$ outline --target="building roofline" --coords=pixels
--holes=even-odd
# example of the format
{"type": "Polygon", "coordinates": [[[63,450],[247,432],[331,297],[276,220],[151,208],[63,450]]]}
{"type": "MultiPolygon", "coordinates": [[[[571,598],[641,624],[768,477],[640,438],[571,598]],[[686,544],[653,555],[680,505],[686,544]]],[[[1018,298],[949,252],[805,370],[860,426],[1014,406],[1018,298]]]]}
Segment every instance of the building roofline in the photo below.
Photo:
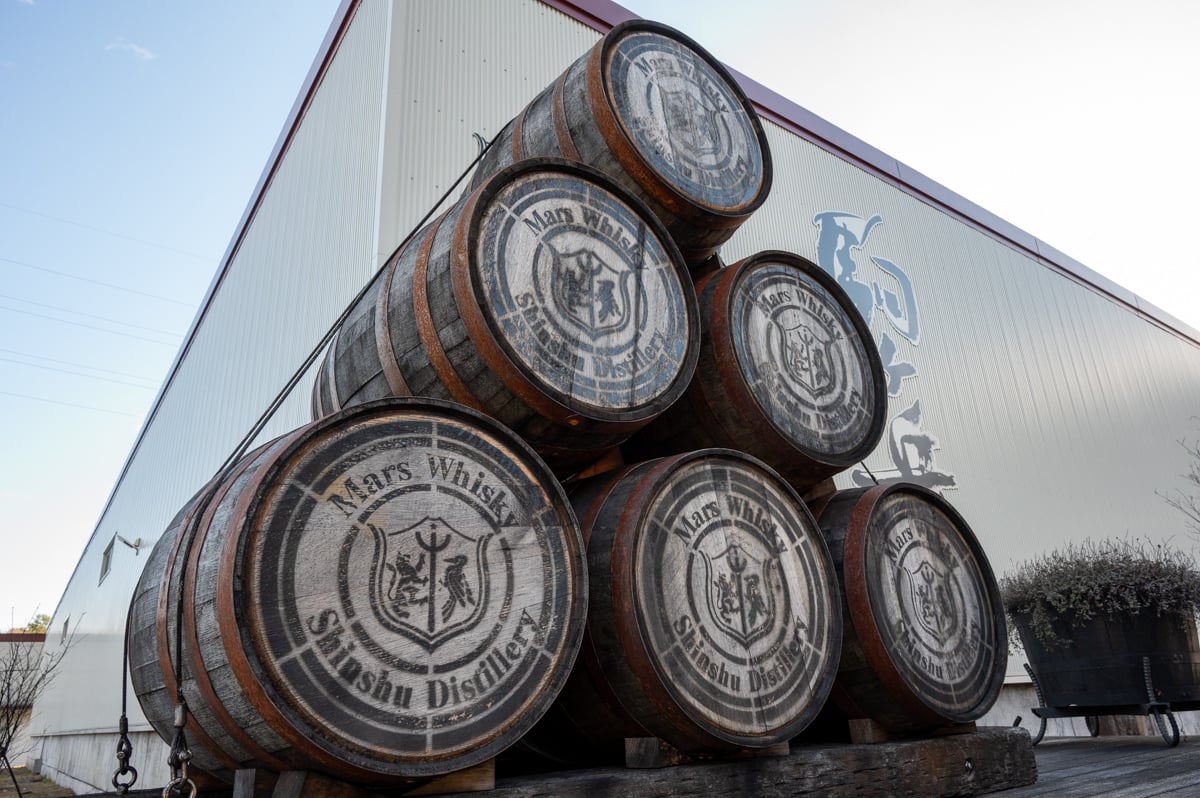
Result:
{"type": "MultiPolygon", "coordinates": [[[[115,481],[84,550],[90,545],[112,505],[113,500],[128,471],[167,392],[171,386],[220,285],[223,281],[271,182],[324,76],[361,0],[342,0],[280,133],[214,276],[159,390],[153,401],[119,474],[115,481]]],[[[72,583],[83,559],[82,551],[67,585],[72,583]]],[[[66,593],[65,588],[55,607],[55,617],[66,593]]]]}
{"type": "MultiPolygon", "coordinates": [[[[806,140],[855,164],[897,188],[938,208],[991,237],[1019,251],[1043,265],[1125,306],[1147,321],[1200,346],[1200,331],[1067,255],[1046,242],[1026,232],[756,81],[728,66],[727,70],[733,75],[761,115],[806,140]]],[[[611,0],[540,0],[546,4],[603,33],[621,22],[639,17],[611,0]]]]}

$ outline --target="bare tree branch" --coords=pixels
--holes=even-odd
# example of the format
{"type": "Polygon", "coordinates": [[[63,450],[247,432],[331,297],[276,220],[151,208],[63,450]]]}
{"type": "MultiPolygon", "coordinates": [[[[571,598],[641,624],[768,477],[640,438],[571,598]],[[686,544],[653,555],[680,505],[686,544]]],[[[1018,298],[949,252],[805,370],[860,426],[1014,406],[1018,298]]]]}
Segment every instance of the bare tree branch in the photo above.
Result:
{"type": "Polygon", "coordinates": [[[1189,442],[1186,438],[1177,442],[1191,457],[1188,471],[1180,476],[1191,485],[1187,492],[1178,489],[1164,493],[1155,491],[1169,505],[1180,511],[1185,517],[1185,524],[1191,533],[1200,537],[1200,440],[1189,442]]]}
{"type": "Polygon", "coordinates": [[[36,701],[53,682],[59,666],[73,641],[69,637],[52,650],[31,640],[18,640],[25,635],[5,635],[8,640],[0,645],[0,750],[10,760],[28,752],[12,750],[12,746],[23,720],[36,701]]]}

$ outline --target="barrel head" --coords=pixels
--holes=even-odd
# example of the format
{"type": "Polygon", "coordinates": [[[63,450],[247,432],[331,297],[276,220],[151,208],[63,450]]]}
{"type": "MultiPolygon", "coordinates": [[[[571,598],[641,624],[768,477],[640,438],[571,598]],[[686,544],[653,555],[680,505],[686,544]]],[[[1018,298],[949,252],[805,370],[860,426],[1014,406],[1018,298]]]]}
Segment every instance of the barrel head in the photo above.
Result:
{"type": "MultiPolygon", "coordinates": [[[[710,450],[661,461],[672,465],[656,479],[644,505],[634,501],[644,519],[631,550],[631,571],[619,576],[614,562],[614,591],[631,583],[630,604],[643,641],[645,656],[658,684],[688,720],[712,738],[743,747],[762,747],[790,739],[815,717],[831,690],[841,644],[841,612],[832,560],[814,521],[790,487],[759,461],[729,450],[710,450]]],[[[696,748],[695,741],[657,733],[680,749],[696,748]]]]}
{"type": "MultiPolygon", "coordinates": [[[[821,514],[821,524],[844,525],[843,570],[847,608],[867,662],[895,710],[911,718],[900,726],[971,722],[986,713],[999,695],[1007,663],[1007,633],[998,586],[980,545],[962,517],[941,497],[918,486],[898,483],[853,493],[849,501],[836,495],[821,514]]],[[[861,709],[871,711],[873,691],[850,686],[861,709]]],[[[896,725],[884,718],[883,725],[896,725]]]]}
{"type": "Polygon", "coordinates": [[[586,575],[579,529],[561,488],[531,450],[501,426],[467,409],[428,400],[391,400],[366,404],[326,419],[272,463],[247,511],[238,557],[245,593],[240,605],[253,670],[261,671],[269,699],[287,722],[289,737],[301,736],[360,774],[410,778],[436,775],[479,763],[516,741],[554,700],[578,651],[586,603],[586,575]]]}
{"type": "Polygon", "coordinates": [[[643,164],[690,204],[709,213],[734,215],[748,213],[764,201],[770,186],[770,166],[765,139],[757,116],[739,88],[720,63],[688,38],[665,26],[642,21],[613,30],[606,41],[602,69],[606,97],[621,128],[643,164]]]}
{"type": "MultiPolygon", "coordinates": [[[[728,335],[741,374],[737,380],[748,388],[754,406],[793,450],[820,462],[845,467],[868,455],[882,435],[886,398],[882,366],[868,329],[846,296],[819,268],[799,257],[781,252],[761,253],[739,265],[725,300],[714,303],[713,327],[724,328],[715,335],[728,335]]],[[[753,441],[746,441],[747,451],[754,452],[753,441]]]]}
{"type": "MultiPolygon", "coordinates": [[[[583,417],[620,421],[645,420],[659,413],[684,391],[695,366],[697,320],[692,286],[682,259],[662,227],[633,199],[598,173],[580,166],[553,163],[502,174],[486,186],[473,211],[471,267],[477,302],[496,341],[537,389],[583,417]]],[[[481,341],[493,336],[475,335],[481,341]]]]}

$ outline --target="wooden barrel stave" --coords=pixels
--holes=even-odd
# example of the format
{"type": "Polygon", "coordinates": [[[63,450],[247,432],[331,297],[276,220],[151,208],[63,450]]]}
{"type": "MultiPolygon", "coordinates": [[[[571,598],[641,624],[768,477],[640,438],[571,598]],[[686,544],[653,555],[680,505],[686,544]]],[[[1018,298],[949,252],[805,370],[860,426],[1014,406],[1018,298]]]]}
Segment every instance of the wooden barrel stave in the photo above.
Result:
{"type": "MultiPolygon", "coordinates": [[[[219,477],[209,482],[183,509],[157,543],[139,581],[131,606],[131,680],[144,713],[164,740],[172,740],[175,707],[180,687],[190,709],[186,730],[195,768],[231,782],[234,770],[241,766],[284,768],[284,762],[275,756],[285,744],[270,730],[259,739],[267,741],[265,749],[230,716],[228,708],[212,702],[211,677],[187,655],[195,648],[185,608],[188,602],[184,574],[189,570],[184,563],[194,561],[198,536],[229,487],[219,477]],[[177,655],[176,639],[183,634],[182,673],[177,677],[175,666],[177,655]],[[185,621],[182,629],[178,623],[180,617],[185,621]]],[[[238,465],[232,476],[240,477],[246,469],[255,467],[256,458],[283,439],[249,454],[238,465]]],[[[238,704],[244,699],[239,694],[232,699],[238,704]]]]}
{"type": "MultiPolygon", "coordinates": [[[[253,685],[242,684],[230,663],[229,637],[241,644],[242,636],[233,634],[242,624],[219,621],[212,598],[223,591],[234,592],[232,580],[222,584],[216,565],[226,533],[239,523],[239,503],[260,484],[262,469],[299,437],[294,431],[275,440],[243,458],[219,484],[205,510],[195,525],[185,568],[170,575],[182,588],[182,626],[185,672],[191,675],[187,683],[198,726],[209,734],[225,761],[261,763],[274,770],[304,768],[311,760],[280,734],[264,714],[262,703],[251,700],[253,685]]],[[[167,626],[168,633],[175,635],[170,621],[167,626]]]]}
{"type": "Polygon", "coordinates": [[[989,710],[1002,689],[1007,659],[1007,629],[998,586],[981,546],[964,519],[939,495],[912,483],[891,483],[871,488],[841,491],[814,502],[813,508],[839,572],[844,593],[845,633],[835,695],[845,717],[870,718],[894,734],[918,734],[942,726],[974,721],[989,710]],[[902,594],[900,584],[918,584],[914,578],[907,583],[901,568],[927,576],[930,586],[949,598],[935,606],[929,616],[940,619],[942,631],[918,620],[919,591],[902,594]],[[889,529],[898,542],[891,556],[888,552],[889,529]],[[887,559],[895,573],[886,577],[887,559]],[[905,617],[898,619],[886,615],[896,611],[905,617]]]}
{"type": "Polygon", "coordinates": [[[393,395],[384,366],[377,356],[376,298],[385,285],[387,274],[381,274],[374,280],[364,296],[366,300],[355,305],[339,329],[330,351],[342,350],[344,361],[356,365],[359,370],[340,370],[333,367],[335,361],[327,354],[322,376],[328,392],[337,400],[330,403],[324,416],[343,408],[393,395]]]}
{"type": "Polygon", "coordinates": [[[512,159],[517,160],[535,154],[579,160],[578,155],[569,145],[565,151],[562,145],[562,126],[530,123],[526,120],[561,119],[562,111],[562,87],[564,77],[560,76],[556,81],[550,84],[531,101],[512,122],[512,128],[502,135],[503,140],[511,144],[506,149],[512,159]]]}
{"type": "MultiPolygon", "coordinates": [[[[177,684],[174,668],[174,617],[170,627],[166,627],[166,608],[179,606],[179,584],[168,579],[160,581],[152,577],[170,571],[182,545],[191,537],[192,513],[203,507],[213,486],[209,485],[186,504],[172,521],[151,552],[133,596],[128,627],[130,660],[130,679],[145,715],[163,740],[171,740],[175,731],[172,724],[177,698],[177,684]]],[[[232,775],[227,762],[212,752],[221,750],[198,726],[194,717],[189,719],[187,731],[196,766],[202,770],[230,779],[232,775]]]]}

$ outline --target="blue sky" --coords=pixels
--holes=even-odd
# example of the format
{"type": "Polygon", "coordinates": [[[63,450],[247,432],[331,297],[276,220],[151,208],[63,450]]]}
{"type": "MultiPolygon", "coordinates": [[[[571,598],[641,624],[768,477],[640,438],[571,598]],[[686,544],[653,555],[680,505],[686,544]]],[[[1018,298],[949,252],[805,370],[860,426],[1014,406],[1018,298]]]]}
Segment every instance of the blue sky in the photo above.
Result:
{"type": "Polygon", "coordinates": [[[146,413],[195,314],[337,9],[335,1],[77,2],[0,0],[0,153],[0,426],[4,456],[0,462],[0,627],[23,623],[37,610],[51,613],[93,528],[146,413]]]}
{"type": "MultiPolygon", "coordinates": [[[[243,212],[338,6],[337,0],[153,0],[0,0],[0,382],[0,629],[54,608],[243,212]]],[[[1109,0],[1012,0],[1001,5],[938,0],[816,2],[629,0],[630,10],[681,28],[730,65],[1200,328],[1200,266],[1188,232],[1199,212],[1200,148],[1195,147],[1191,108],[1200,74],[1200,5],[1188,0],[1146,0],[1135,7],[1109,0]]]]}

